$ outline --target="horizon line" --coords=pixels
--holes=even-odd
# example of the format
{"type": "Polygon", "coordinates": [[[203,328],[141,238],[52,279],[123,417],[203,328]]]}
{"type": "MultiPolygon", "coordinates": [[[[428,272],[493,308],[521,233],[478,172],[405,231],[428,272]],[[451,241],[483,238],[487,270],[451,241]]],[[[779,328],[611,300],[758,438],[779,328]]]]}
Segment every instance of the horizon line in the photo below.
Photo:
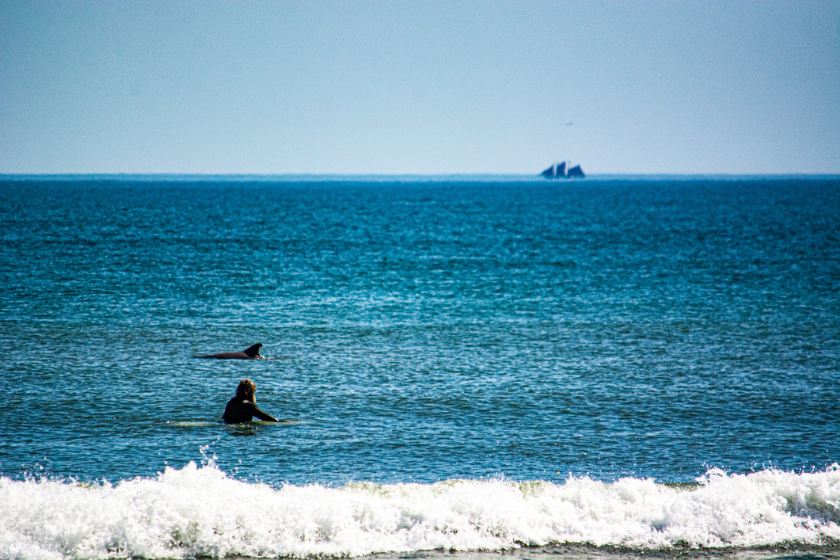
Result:
{"type": "Polygon", "coordinates": [[[378,180],[412,179],[417,180],[430,179],[517,180],[538,180],[544,182],[574,183],[588,180],[665,179],[706,179],[710,180],[739,179],[783,179],[798,178],[821,179],[840,179],[840,173],[803,173],[799,172],[783,173],[596,173],[588,174],[583,178],[569,178],[555,179],[545,178],[538,174],[510,173],[316,173],[175,173],[156,172],[148,173],[124,172],[98,172],[92,173],[76,172],[74,173],[0,173],[0,180],[79,180],[128,179],[185,180],[229,180],[233,179],[246,180],[342,180],[355,179],[378,180]]]}

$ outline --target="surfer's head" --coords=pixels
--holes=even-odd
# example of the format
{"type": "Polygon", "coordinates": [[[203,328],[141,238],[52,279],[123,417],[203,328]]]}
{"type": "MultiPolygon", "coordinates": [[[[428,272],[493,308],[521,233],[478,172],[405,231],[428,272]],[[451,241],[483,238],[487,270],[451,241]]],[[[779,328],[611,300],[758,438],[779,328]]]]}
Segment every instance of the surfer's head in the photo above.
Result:
{"type": "Polygon", "coordinates": [[[256,386],[252,380],[248,379],[242,379],[239,384],[236,391],[236,396],[255,402],[255,398],[256,386]]]}

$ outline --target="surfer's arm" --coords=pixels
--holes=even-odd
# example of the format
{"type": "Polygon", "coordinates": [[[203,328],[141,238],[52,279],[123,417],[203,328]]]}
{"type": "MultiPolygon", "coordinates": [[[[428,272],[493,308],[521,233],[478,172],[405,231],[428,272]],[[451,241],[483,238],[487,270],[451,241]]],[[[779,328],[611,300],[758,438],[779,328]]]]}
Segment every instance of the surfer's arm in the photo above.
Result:
{"type": "Polygon", "coordinates": [[[279,422],[279,420],[271,415],[266,413],[260,409],[257,405],[252,403],[251,406],[253,415],[261,420],[266,421],[279,422]]]}

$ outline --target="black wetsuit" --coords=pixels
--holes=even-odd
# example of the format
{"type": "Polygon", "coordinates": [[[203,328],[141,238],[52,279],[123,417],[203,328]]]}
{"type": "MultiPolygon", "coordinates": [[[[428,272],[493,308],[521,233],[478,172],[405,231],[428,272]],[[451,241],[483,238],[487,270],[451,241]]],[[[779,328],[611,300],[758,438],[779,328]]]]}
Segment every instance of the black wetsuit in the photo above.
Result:
{"type": "Polygon", "coordinates": [[[251,421],[254,416],[262,420],[278,422],[278,419],[264,412],[258,408],[255,402],[247,400],[242,397],[234,397],[227,404],[223,417],[226,424],[236,424],[251,421]]]}

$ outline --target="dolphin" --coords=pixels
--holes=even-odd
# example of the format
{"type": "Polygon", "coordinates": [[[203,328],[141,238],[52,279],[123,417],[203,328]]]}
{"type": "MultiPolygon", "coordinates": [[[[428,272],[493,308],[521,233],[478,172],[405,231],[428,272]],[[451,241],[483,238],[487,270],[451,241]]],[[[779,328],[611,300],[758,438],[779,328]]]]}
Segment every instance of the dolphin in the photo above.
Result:
{"type": "Polygon", "coordinates": [[[197,356],[197,358],[216,359],[240,359],[244,360],[255,359],[266,359],[261,355],[259,353],[262,344],[258,343],[240,352],[230,352],[201,356],[197,356]]]}

